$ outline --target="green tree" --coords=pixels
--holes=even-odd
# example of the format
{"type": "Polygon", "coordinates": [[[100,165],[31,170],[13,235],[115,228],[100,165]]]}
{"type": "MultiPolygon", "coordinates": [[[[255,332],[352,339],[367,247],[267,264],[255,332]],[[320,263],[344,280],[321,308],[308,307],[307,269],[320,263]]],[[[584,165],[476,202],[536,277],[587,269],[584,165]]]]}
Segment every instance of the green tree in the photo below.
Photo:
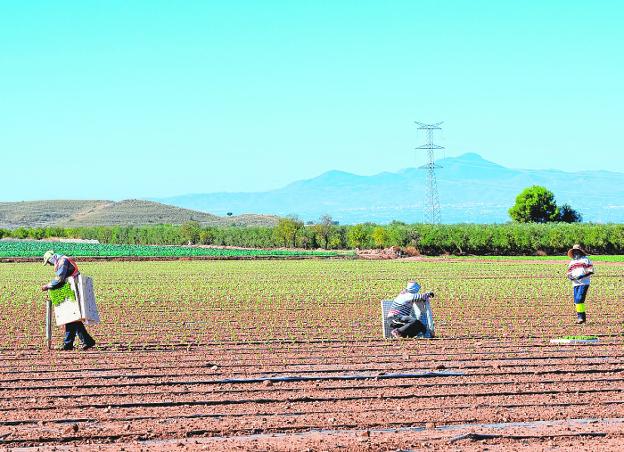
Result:
{"type": "Polygon", "coordinates": [[[350,248],[369,248],[370,241],[371,235],[371,226],[366,224],[356,224],[356,225],[349,227],[347,234],[347,243],[350,248]]]}
{"type": "Polygon", "coordinates": [[[306,249],[318,248],[317,235],[313,227],[304,227],[300,235],[301,239],[300,241],[303,248],[306,249]]]}
{"type": "Polygon", "coordinates": [[[567,223],[575,223],[582,222],[582,216],[579,212],[575,210],[568,204],[564,204],[560,206],[559,221],[567,223]]]}
{"type": "Polygon", "coordinates": [[[517,196],[515,205],[509,209],[509,213],[513,221],[521,223],[545,223],[559,220],[559,209],[556,204],[553,193],[544,187],[535,185],[525,189],[517,196]]]}
{"type": "Polygon", "coordinates": [[[285,247],[288,247],[290,243],[294,249],[297,243],[297,237],[299,233],[304,227],[304,223],[296,216],[290,216],[285,218],[281,218],[275,228],[274,232],[277,240],[283,242],[285,247]]]}
{"type": "Polygon", "coordinates": [[[324,249],[329,249],[329,244],[333,234],[335,233],[335,224],[331,216],[326,214],[320,217],[318,224],[314,225],[314,231],[316,235],[318,242],[322,243],[324,249]]]}
{"type": "Polygon", "coordinates": [[[28,238],[29,233],[29,229],[24,227],[19,227],[12,232],[12,237],[19,239],[24,239],[28,238]]]}
{"type": "Polygon", "coordinates": [[[186,243],[196,244],[200,242],[201,231],[201,227],[198,221],[188,221],[181,226],[179,231],[181,240],[186,243]]]}
{"type": "Polygon", "coordinates": [[[200,243],[205,245],[209,245],[213,244],[215,235],[213,229],[211,228],[205,228],[200,231],[199,239],[200,243]]]}
{"type": "Polygon", "coordinates": [[[382,226],[377,226],[372,230],[371,237],[376,248],[380,249],[385,247],[389,239],[389,236],[387,228],[382,226]]]}

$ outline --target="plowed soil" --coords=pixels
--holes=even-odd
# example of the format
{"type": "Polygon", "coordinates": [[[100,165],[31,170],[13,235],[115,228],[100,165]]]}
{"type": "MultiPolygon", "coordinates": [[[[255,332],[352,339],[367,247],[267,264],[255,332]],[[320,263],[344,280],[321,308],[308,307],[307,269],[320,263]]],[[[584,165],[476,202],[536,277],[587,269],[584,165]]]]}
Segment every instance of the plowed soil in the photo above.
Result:
{"type": "MultiPolygon", "coordinates": [[[[617,300],[607,300],[608,290],[594,300],[594,311],[589,323],[577,328],[566,299],[560,306],[555,298],[544,304],[548,317],[538,327],[522,315],[506,317],[508,301],[497,296],[461,310],[453,303],[439,304],[437,339],[385,340],[375,335],[380,319],[362,320],[363,337],[339,333],[354,326],[353,319],[345,326],[353,307],[350,303],[328,305],[341,324],[336,330],[323,318],[308,315],[308,323],[295,325],[288,312],[282,318],[259,309],[257,316],[241,319],[234,304],[230,308],[241,330],[250,325],[246,335],[222,335],[219,340],[203,340],[198,332],[194,341],[175,341],[169,333],[190,328],[181,309],[159,310],[167,335],[142,336],[135,320],[118,319],[119,335],[113,337],[114,322],[91,329],[99,342],[95,350],[70,352],[48,351],[25,336],[23,346],[8,344],[0,351],[0,448],[52,450],[183,450],[507,450],[621,450],[624,443],[624,363],[621,336],[613,331],[614,321],[619,328],[623,319],[617,300]],[[550,339],[564,333],[598,334],[599,342],[587,345],[552,345],[550,339]],[[265,313],[263,328],[275,327],[275,341],[250,326],[261,319],[265,313]],[[308,331],[308,338],[301,338],[301,329],[308,331]],[[289,337],[289,325],[298,332],[289,337]]],[[[220,306],[213,319],[220,326],[229,313],[220,306]]],[[[112,319],[108,307],[102,302],[102,317],[112,319]]],[[[615,266],[609,268],[614,279],[624,268],[615,266]]],[[[329,262],[316,265],[341,266],[345,263],[329,262]]],[[[509,281],[522,275],[509,273],[509,281]]]]}

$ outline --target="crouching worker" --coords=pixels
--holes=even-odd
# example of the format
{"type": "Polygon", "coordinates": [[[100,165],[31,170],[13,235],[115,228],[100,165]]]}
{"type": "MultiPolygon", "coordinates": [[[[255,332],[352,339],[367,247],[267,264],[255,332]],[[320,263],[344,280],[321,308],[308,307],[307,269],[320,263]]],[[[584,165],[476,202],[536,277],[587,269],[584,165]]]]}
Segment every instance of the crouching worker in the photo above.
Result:
{"type": "Polygon", "coordinates": [[[414,281],[410,281],[405,288],[394,300],[387,315],[387,321],[392,329],[391,334],[394,338],[411,337],[433,337],[433,331],[429,331],[428,327],[420,320],[425,312],[425,302],[434,297],[434,292],[429,292],[420,294],[420,285],[414,281]]]}
{"type": "MultiPolygon", "coordinates": [[[[42,286],[40,290],[46,291],[62,287],[65,283],[68,277],[75,277],[79,275],[78,267],[74,260],[66,256],[60,254],[56,254],[52,251],[47,251],[44,255],[44,265],[52,265],[57,276],[48,284],[42,286]]],[[[62,350],[73,350],[74,346],[74,341],[77,333],[82,343],[82,350],[87,350],[95,346],[95,341],[88,333],[84,325],[81,321],[78,321],[65,324],[66,332],[62,350]]]]}

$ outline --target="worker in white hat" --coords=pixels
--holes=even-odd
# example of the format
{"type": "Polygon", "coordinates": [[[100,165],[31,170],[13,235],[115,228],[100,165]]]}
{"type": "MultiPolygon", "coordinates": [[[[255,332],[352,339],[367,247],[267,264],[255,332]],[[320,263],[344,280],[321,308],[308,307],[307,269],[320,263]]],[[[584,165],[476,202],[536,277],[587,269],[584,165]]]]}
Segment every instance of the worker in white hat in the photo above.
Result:
{"type": "Polygon", "coordinates": [[[422,314],[418,302],[422,302],[427,301],[435,296],[433,292],[419,293],[421,286],[415,281],[409,281],[406,287],[394,300],[387,315],[387,321],[392,329],[391,334],[394,338],[424,336],[427,332],[427,327],[419,320],[422,314]]]}
{"type": "Polygon", "coordinates": [[[572,282],[573,286],[573,296],[577,317],[576,324],[582,324],[586,322],[586,312],[585,301],[591,280],[590,276],[594,273],[593,265],[586,253],[580,245],[576,244],[566,253],[571,260],[568,265],[567,276],[572,282]]]}
{"type": "MultiPolygon", "coordinates": [[[[43,257],[43,265],[53,265],[56,277],[49,283],[41,287],[42,291],[57,289],[64,285],[68,277],[76,277],[79,273],[78,267],[74,260],[67,256],[57,254],[50,250],[45,253],[43,257]]],[[[89,334],[81,321],[78,321],[65,324],[66,332],[61,350],[74,350],[74,344],[75,336],[78,335],[82,343],[82,350],[87,350],[95,346],[95,341],[89,334]]]]}

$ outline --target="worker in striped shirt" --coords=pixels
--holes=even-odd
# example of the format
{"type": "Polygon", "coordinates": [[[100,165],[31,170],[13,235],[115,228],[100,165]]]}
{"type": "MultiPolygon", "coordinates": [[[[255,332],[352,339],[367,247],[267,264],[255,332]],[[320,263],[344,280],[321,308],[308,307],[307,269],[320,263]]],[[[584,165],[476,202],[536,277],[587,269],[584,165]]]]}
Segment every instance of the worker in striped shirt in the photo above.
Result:
{"type": "Polygon", "coordinates": [[[582,324],[586,322],[586,314],[585,301],[590,283],[590,277],[594,272],[593,265],[586,253],[580,245],[576,244],[566,253],[571,260],[568,266],[567,277],[572,281],[573,287],[573,295],[577,316],[576,324],[582,324]]]}
{"type": "Polygon", "coordinates": [[[406,287],[394,300],[387,315],[387,320],[392,329],[391,334],[394,338],[407,337],[415,337],[419,335],[424,335],[427,331],[427,327],[419,320],[422,314],[417,302],[427,301],[435,296],[433,292],[429,292],[421,294],[419,293],[421,286],[415,281],[409,281],[406,287]]]}

